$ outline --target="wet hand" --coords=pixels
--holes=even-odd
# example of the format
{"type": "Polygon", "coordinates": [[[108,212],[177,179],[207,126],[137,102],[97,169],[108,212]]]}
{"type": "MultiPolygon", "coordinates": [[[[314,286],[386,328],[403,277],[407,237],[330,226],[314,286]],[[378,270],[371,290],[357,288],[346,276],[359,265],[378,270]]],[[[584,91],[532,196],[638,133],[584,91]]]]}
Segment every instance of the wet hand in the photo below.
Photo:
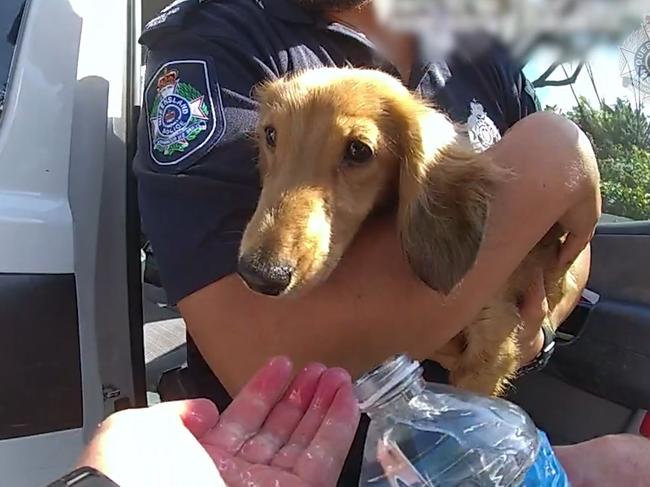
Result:
{"type": "Polygon", "coordinates": [[[349,374],[341,369],[328,369],[319,364],[307,366],[289,385],[292,367],[288,359],[278,358],[261,370],[245,387],[222,416],[216,427],[201,440],[229,487],[259,486],[302,487],[312,486],[324,487],[335,486],[352,442],[359,420],[359,411],[353,392],[349,374]]]}
{"type": "Polygon", "coordinates": [[[91,466],[102,472],[122,487],[222,486],[325,487],[335,486],[358,425],[359,413],[349,374],[341,369],[330,369],[318,364],[309,365],[291,381],[292,365],[287,358],[275,358],[258,372],[221,416],[209,400],[195,400],[166,403],[146,409],[124,411],[115,414],[104,422],[79,461],[79,465],[91,466]]]}

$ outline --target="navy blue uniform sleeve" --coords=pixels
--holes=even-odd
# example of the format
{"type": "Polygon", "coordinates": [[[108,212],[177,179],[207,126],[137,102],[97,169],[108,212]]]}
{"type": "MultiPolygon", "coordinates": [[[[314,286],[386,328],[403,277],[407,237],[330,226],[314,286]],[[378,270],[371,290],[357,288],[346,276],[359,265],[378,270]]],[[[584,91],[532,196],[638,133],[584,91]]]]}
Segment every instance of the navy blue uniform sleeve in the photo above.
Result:
{"type": "Polygon", "coordinates": [[[255,85],[270,75],[249,56],[239,55],[236,46],[171,38],[168,43],[158,43],[148,53],[143,104],[138,131],[138,149],[135,162],[143,230],[152,245],[169,301],[173,303],[235,271],[238,249],[243,230],[254,210],[259,196],[259,182],[256,167],[256,151],[251,136],[257,123],[256,104],[251,94],[255,85]]]}

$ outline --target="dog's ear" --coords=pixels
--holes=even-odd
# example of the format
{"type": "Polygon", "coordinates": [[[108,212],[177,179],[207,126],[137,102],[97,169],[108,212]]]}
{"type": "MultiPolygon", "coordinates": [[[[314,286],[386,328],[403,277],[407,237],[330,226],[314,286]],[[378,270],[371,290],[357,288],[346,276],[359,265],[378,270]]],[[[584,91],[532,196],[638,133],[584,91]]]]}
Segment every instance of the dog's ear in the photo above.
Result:
{"type": "Polygon", "coordinates": [[[432,110],[427,110],[416,117],[408,115],[400,146],[402,154],[400,175],[398,223],[402,247],[410,265],[419,278],[434,290],[447,294],[458,284],[475,263],[484,234],[489,205],[496,182],[500,179],[499,169],[471,149],[468,138],[443,115],[432,110]]]}

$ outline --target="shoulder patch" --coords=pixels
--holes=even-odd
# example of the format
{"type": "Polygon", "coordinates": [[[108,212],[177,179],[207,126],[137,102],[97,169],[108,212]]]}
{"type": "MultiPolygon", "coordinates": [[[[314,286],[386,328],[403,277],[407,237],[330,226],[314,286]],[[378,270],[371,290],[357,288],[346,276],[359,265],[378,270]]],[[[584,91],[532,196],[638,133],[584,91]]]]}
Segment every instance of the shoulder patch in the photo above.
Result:
{"type": "Polygon", "coordinates": [[[207,62],[203,60],[177,60],[164,63],[150,80],[145,92],[145,107],[148,120],[150,154],[153,161],[160,166],[177,166],[183,162],[191,162],[192,158],[209,144],[214,145],[223,137],[225,130],[225,117],[217,80],[211,80],[207,62]],[[213,83],[216,87],[213,95],[213,83]]]}

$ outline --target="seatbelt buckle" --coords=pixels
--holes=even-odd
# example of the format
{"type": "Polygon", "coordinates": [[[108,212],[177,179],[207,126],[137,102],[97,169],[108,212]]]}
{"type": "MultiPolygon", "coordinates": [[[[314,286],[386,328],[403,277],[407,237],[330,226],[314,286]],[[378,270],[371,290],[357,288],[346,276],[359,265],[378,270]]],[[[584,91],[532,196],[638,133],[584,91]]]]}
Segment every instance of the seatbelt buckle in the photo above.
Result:
{"type": "Polygon", "coordinates": [[[581,300],[582,301],[584,300],[592,306],[594,306],[600,301],[601,297],[598,293],[589,289],[585,288],[582,293],[581,300]]]}

